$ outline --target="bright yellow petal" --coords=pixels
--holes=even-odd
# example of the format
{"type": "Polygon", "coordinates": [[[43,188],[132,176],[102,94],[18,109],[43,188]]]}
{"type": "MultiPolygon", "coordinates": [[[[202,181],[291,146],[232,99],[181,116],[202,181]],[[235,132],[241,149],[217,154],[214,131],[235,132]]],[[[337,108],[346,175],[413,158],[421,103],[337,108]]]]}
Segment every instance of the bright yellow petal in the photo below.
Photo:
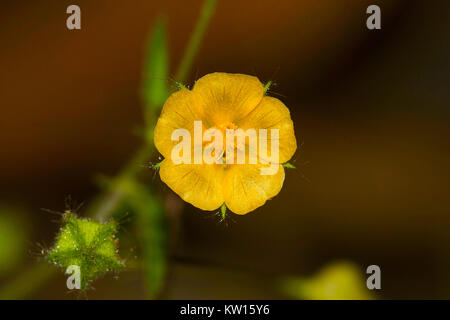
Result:
{"type": "MultiPolygon", "coordinates": [[[[258,129],[268,129],[268,132],[272,129],[279,129],[279,163],[284,163],[290,160],[297,148],[296,138],[295,138],[293,122],[290,115],[289,109],[278,99],[266,96],[262,100],[256,108],[236,125],[245,130],[253,127],[259,133],[258,129]]],[[[268,135],[268,143],[267,147],[270,155],[271,146],[270,141],[270,132],[268,135]]],[[[258,142],[260,138],[258,134],[258,142]]]]}
{"type": "Polygon", "coordinates": [[[224,172],[223,167],[219,165],[183,164],[176,165],[169,159],[164,159],[160,168],[160,174],[161,180],[165,183],[185,201],[200,209],[210,211],[217,209],[223,204],[224,200],[222,188],[224,172]]]}
{"type": "Polygon", "coordinates": [[[242,74],[216,73],[211,73],[199,79],[194,85],[193,92],[199,99],[202,104],[205,118],[208,122],[207,126],[222,125],[228,123],[232,123],[241,119],[251,112],[258,104],[263,97],[264,88],[260,81],[256,77],[242,74]]]}
{"type": "Polygon", "coordinates": [[[260,169],[263,165],[240,165],[237,164],[229,166],[225,172],[224,186],[225,204],[232,212],[242,215],[252,211],[261,206],[268,200],[277,195],[281,189],[285,178],[284,169],[280,164],[276,174],[272,175],[261,175],[260,169]]]}
{"type": "Polygon", "coordinates": [[[189,130],[191,134],[191,138],[192,144],[194,138],[193,133],[194,121],[198,120],[202,120],[199,111],[199,105],[196,101],[194,96],[190,90],[183,89],[174,93],[166,100],[156,126],[154,134],[154,143],[159,152],[166,158],[170,158],[172,148],[179,142],[175,141],[171,141],[171,136],[174,130],[182,128],[189,130]]]}

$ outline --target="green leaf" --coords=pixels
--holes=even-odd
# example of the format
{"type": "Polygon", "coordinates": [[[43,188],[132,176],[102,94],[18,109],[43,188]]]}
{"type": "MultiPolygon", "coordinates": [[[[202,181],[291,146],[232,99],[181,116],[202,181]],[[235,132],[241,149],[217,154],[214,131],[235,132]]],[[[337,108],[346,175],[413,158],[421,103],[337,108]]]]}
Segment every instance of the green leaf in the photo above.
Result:
{"type": "Polygon", "coordinates": [[[167,236],[168,232],[167,219],[163,206],[159,199],[153,195],[148,187],[135,181],[129,180],[121,182],[122,189],[127,196],[130,206],[137,215],[139,236],[141,240],[144,269],[148,294],[150,298],[157,298],[161,291],[165,280],[167,265],[167,236]]]}
{"type": "Polygon", "coordinates": [[[169,75],[167,38],[166,33],[166,25],[163,19],[158,19],[154,27],[150,38],[148,42],[148,49],[145,64],[143,86],[143,96],[146,109],[157,109],[161,108],[168,96],[169,92],[167,83],[169,75]]]}

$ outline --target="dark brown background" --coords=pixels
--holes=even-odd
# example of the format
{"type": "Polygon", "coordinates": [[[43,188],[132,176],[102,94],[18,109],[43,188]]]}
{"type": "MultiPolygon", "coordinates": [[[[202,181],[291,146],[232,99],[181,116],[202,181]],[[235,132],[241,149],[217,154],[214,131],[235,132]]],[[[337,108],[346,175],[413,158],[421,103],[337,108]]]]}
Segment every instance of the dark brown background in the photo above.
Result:
{"type": "MultiPolygon", "coordinates": [[[[450,241],[449,230],[450,146],[449,89],[450,9],[448,1],[374,1],[359,0],[277,1],[270,0],[249,1],[227,0],[220,1],[190,76],[189,84],[202,75],[216,71],[256,74],[263,82],[274,79],[273,93],[291,108],[299,146],[294,162],[298,169],[289,171],[282,192],[255,213],[233,217],[234,223],[220,225],[211,215],[186,205],[183,213],[168,284],[163,298],[283,298],[260,279],[285,274],[309,275],[335,259],[349,259],[364,268],[371,264],[381,265],[383,290],[378,294],[385,298],[450,298],[450,241]],[[382,30],[370,31],[365,27],[366,7],[376,3],[382,8],[382,30]]],[[[92,178],[95,173],[115,174],[137,148],[139,140],[133,132],[142,122],[139,91],[146,41],[151,27],[158,16],[164,15],[168,21],[171,71],[177,67],[201,6],[201,1],[117,1],[53,1],[2,1],[0,12],[0,202],[24,205],[31,213],[27,218],[32,226],[31,247],[36,240],[50,242],[57,227],[39,207],[62,209],[64,197],[69,194],[79,200],[88,201],[98,192],[92,178]],[[82,9],[82,31],[68,31],[65,25],[66,6],[77,3],[82,9]]],[[[142,298],[142,286],[139,274],[125,271],[117,282],[106,278],[97,282],[93,298],[142,298]]],[[[67,298],[62,276],[36,294],[36,298],[67,298]]],[[[17,271],[24,269],[34,258],[29,257],[17,271]]]]}

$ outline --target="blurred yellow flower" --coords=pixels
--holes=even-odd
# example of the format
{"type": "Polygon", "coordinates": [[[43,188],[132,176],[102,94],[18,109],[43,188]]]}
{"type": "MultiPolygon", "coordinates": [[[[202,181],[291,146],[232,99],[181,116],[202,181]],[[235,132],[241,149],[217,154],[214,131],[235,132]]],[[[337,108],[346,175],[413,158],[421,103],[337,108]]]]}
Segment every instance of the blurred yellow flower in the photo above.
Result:
{"type": "Polygon", "coordinates": [[[360,268],[351,262],[342,261],[331,263],[323,268],[314,276],[308,279],[295,277],[285,278],[281,283],[281,288],[283,292],[296,299],[317,300],[368,300],[373,299],[371,292],[366,286],[366,281],[360,268]]]}
{"type": "MultiPolygon", "coordinates": [[[[297,147],[293,125],[288,108],[279,99],[265,96],[263,84],[255,77],[241,74],[213,73],[203,77],[196,82],[192,91],[184,89],[172,94],[165,103],[155,129],[154,138],[155,145],[164,158],[160,166],[160,175],[162,180],[185,201],[203,210],[216,210],[224,204],[236,214],[245,214],[261,206],[269,199],[277,195],[281,190],[285,176],[282,164],[288,161],[293,155],[297,147]],[[256,129],[278,129],[278,148],[279,154],[276,173],[271,175],[262,175],[260,169],[271,165],[260,161],[255,164],[245,163],[222,164],[214,163],[210,164],[174,163],[171,158],[173,148],[179,143],[171,138],[174,130],[182,128],[188,130],[191,136],[195,136],[194,121],[201,121],[204,130],[212,129],[220,131],[225,137],[227,129],[256,129]]],[[[227,140],[224,150],[219,156],[225,158],[230,144],[227,140]]],[[[268,147],[273,143],[272,136],[265,137],[268,147]]],[[[190,155],[196,153],[192,142],[190,155]]],[[[258,147],[258,159],[263,158],[258,147]]],[[[231,148],[240,148],[236,144],[231,148]]],[[[243,149],[248,149],[247,143],[243,149]]],[[[261,139],[259,132],[257,136],[261,139]]]]}

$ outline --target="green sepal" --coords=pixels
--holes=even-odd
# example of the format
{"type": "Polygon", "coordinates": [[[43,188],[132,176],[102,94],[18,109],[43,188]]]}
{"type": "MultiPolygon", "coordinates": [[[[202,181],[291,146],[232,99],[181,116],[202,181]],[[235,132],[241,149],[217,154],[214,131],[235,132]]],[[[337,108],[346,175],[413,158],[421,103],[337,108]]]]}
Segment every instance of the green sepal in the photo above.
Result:
{"type": "Polygon", "coordinates": [[[288,162],[285,163],[281,165],[285,168],[292,169],[296,169],[296,167],[292,164],[288,162]]]}
{"type": "Polygon", "coordinates": [[[268,92],[268,91],[272,84],[272,81],[268,81],[264,86],[264,94],[265,96],[268,92]]]}

